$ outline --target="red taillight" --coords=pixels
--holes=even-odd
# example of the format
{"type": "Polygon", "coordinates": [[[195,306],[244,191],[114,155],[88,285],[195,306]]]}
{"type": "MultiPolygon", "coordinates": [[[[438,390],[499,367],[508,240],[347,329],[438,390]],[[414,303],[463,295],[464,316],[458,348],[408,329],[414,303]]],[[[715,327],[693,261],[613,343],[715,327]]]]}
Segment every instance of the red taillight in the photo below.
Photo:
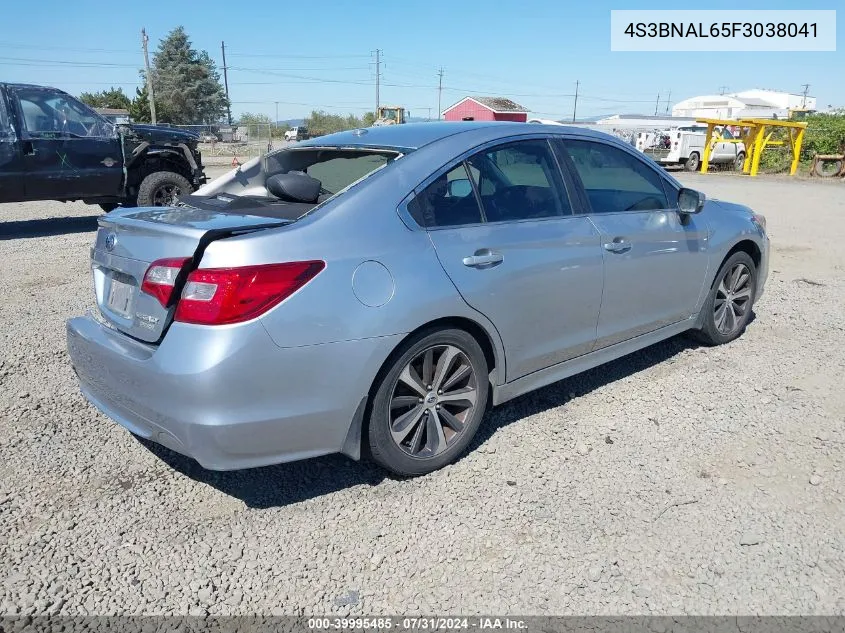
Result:
{"type": "Polygon", "coordinates": [[[167,306],[171,298],[172,292],[179,274],[191,258],[168,258],[154,261],[147,270],[143,279],[141,290],[146,293],[155,297],[163,307],[167,306]]]}
{"type": "Polygon", "coordinates": [[[198,269],[190,273],[175,313],[175,320],[180,322],[209,325],[229,324],[246,321],[259,316],[280,303],[306,284],[325,268],[323,260],[250,266],[236,268],[198,269]]]}

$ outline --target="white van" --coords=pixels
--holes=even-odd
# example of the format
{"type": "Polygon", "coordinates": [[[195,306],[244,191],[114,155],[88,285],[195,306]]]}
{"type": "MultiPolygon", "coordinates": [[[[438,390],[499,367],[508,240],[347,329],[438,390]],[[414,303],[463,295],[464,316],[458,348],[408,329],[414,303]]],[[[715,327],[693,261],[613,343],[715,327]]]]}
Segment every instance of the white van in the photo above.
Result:
{"type": "MultiPolygon", "coordinates": [[[[663,166],[682,165],[687,171],[697,171],[700,167],[706,139],[707,126],[689,126],[658,132],[642,132],[638,134],[636,148],[663,166]]],[[[726,128],[717,128],[720,134],[713,146],[710,156],[710,163],[719,164],[731,163],[734,169],[741,170],[746,156],[746,150],[743,142],[735,140],[730,130],[726,128]]]]}

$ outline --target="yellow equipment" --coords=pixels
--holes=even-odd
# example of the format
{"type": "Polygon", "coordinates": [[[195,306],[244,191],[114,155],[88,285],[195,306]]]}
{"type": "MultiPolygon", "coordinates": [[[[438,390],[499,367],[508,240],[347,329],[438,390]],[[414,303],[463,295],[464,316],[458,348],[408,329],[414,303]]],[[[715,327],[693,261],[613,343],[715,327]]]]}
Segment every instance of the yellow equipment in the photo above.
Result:
{"type": "Polygon", "coordinates": [[[378,126],[385,125],[403,124],[406,123],[406,112],[404,107],[400,106],[380,106],[376,114],[377,115],[374,124],[378,126]]]}
{"type": "Polygon", "coordinates": [[[788,136],[788,140],[792,153],[792,159],[790,169],[790,175],[795,175],[797,168],[804,135],[807,126],[807,122],[787,121],[772,119],[745,119],[735,120],[706,118],[696,120],[707,125],[707,132],[700,173],[708,173],[709,160],[713,145],[717,142],[726,142],[743,143],[746,150],[746,155],[743,167],[743,173],[753,176],[757,175],[762,152],[768,147],[785,145],[787,141],[779,140],[771,140],[776,129],[786,129],[788,136]],[[721,138],[720,132],[714,129],[718,126],[737,126],[743,129],[743,134],[740,138],[730,139],[721,138]]]}

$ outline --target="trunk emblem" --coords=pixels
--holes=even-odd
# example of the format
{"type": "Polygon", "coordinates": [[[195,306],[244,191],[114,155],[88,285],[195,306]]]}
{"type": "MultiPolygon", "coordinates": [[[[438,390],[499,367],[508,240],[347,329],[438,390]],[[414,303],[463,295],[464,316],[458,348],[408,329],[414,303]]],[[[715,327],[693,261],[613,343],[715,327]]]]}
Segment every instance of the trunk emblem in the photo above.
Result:
{"type": "Polygon", "coordinates": [[[110,157],[107,157],[101,161],[102,164],[107,167],[111,167],[118,163],[117,162],[116,160],[110,157]]]}
{"type": "Polygon", "coordinates": [[[115,233],[111,232],[106,235],[104,242],[104,246],[107,251],[112,251],[115,247],[117,239],[115,233]]]}

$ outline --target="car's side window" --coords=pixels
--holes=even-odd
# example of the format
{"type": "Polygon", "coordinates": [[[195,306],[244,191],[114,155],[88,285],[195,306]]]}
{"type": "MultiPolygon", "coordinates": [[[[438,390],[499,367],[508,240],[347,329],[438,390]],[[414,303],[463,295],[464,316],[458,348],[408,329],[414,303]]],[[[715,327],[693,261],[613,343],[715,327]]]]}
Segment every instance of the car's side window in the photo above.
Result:
{"type": "Polygon", "coordinates": [[[467,160],[470,172],[477,186],[485,216],[488,222],[509,221],[554,217],[572,213],[570,203],[554,157],[546,140],[535,139],[510,143],[480,152],[467,160]]]}
{"type": "Polygon", "coordinates": [[[42,90],[18,89],[16,93],[26,132],[33,137],[109,137],[113,135],[112,126],[98,116],[87,107],[68,95],[42,90]]]}
{"type": "Polygon", "coordinates": [[[661,178],[653,169],[624,150],[605,143],[590,141],[566,139],[564,145],[582,182],[594,213],[610,213],[628,211],[644,211],[669,208],[661,178]]]}
{"type": "Polygon", "coordinates": [[[428,228],[474,224],[484,221],[464,164],[461,163],[432,182],[408,204],[408,211],[417,223],[428,228]]]}

